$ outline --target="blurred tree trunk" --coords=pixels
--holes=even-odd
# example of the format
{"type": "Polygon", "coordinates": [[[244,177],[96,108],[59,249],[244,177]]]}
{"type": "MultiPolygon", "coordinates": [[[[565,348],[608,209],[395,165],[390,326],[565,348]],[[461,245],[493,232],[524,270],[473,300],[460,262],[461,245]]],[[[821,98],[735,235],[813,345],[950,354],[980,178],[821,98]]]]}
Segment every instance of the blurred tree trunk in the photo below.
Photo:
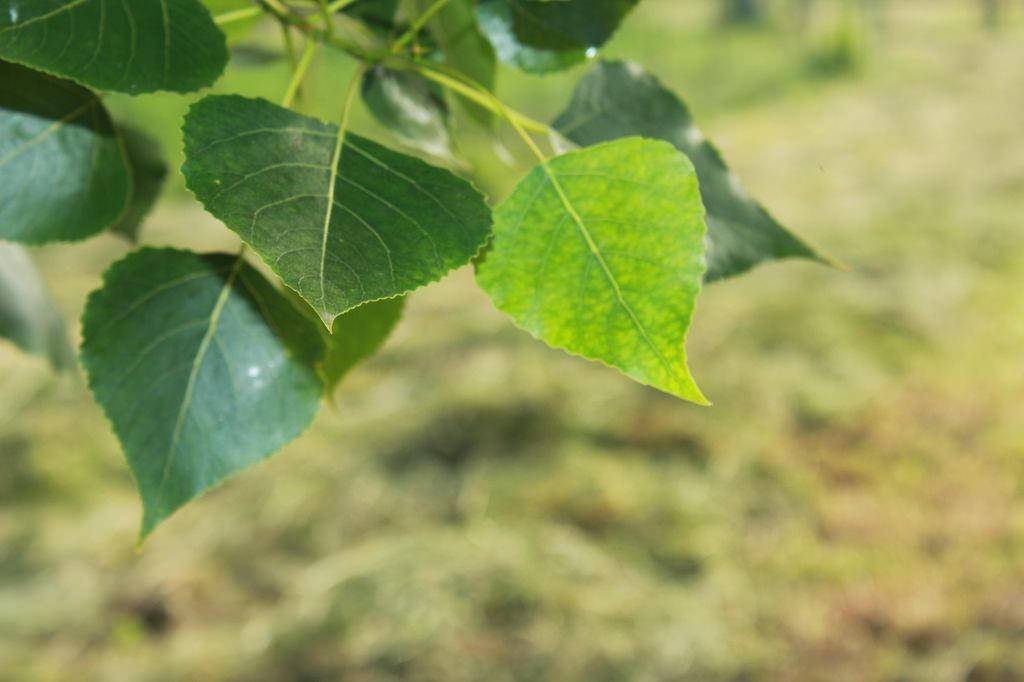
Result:
{"type": "Polygon", "coordinates": [[[1001,22],[1002,8],[1002,4],[1001,0],[981,0],[981,6],[984,24],[989,29],[994,30],[998,28],[1001,22]]]}
{"type": "Polygon", "coordinates": [[[763,10],[760,0],[723,0],[722,11],[722,22],[728,24],[751,24],[759,22],[763,17],[763,10]]]}

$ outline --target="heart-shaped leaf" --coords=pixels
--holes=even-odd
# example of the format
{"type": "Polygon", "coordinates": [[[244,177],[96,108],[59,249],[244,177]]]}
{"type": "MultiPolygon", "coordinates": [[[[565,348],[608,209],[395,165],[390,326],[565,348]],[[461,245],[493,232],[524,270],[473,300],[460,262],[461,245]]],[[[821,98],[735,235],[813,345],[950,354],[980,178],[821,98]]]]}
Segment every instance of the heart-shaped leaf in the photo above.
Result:
{"type": "Polygon", "coordinates": [[[561,155],[534,169],[496,210],[493,246],[479,262],[477,279],[494,303],[524,329],[551,345],[617,368],[635,380],[697,403],[707,403],[691,376],[686,362],[685,341],[704,272],[704,216],[695,171],[687,158],[665,142],[629,138],[561,155]]]}
{"type": "Polygon", "coordinates": [[[8,339],[27,352],[39,355],[49,360],[54,369],[61,370],[74,365],[74,354],[68,342],[63,321],[38,271],[23,248],[12,244],[0,244],[0,337],[8,339]]]}
{"type": "Polygon", "coordinates": [[[79,240],[95,234],[115,223],[125,210],[131,190],[131,181],[124,151],[107,112],[95,95],[79,85],[0,60],[0,167],[0,238],[30,244],[79,240]]]}
{"type": "Polygon", "coordinates": [[[335,316],[369,301],[398,296],[443,277],[448,271],[468,263],[488,237],[492,220],[482,196],[470,184],[451,173],[331,126],[267,102],[234,96],[210,96],[193,105],[184,124],[186,183],[208,210],[246,241],[284,282],[306,300],[330,328],[335,316]]]}
{"type": "Polygon", "coordinates": [[[214,24],[209,12],[199,0],[31,0],[0,0],[0,58],[71,79],[94,88],[136,94],[162,90],[189,92],[212,84],[224,69],[228,59],[225,37],[214,24]]]}
{"type": "Polygon", "coordinates": [[[626,15],[638,4],[639,0],[480,0],[477,9],[480,26],[493,44],[499,59],[528,72],[543,73],[567,68],[583,61],[610,38],[626,15]]]}
{"type": "Polygon", "coordinates": [[[89,297],[83,317],[82,359],[93,392],[112,423],[136,478],[144,506],[141,534],[144,538],[156,525],[194,497],[238,471],[265,458],[301,433],[315,416],[323,388],[314,368],[324,350],[314,322],[303,316],[254,269],[239,256],[198,254],[170,249],[143,249],[114,264],[105,274],[103,286],[89,297]]]}
{"type": "Polygon", "coordinates": [[[665,140],[686,154],[695,166],[700,182],[701,195],[707,210],[708,238],[708,269],[705,280],[712,281],[738,275],[764,261],[792,257],[824,261],[813,249],[779,223],[749,195],[724,162],[718,151],[699,130],[685,104],[653,76],[635,64],[620,62],[599,62],[578,84],[569,107],[555,121],[554,126],[569,139],[583,146],[635,135],[665,140]]]}

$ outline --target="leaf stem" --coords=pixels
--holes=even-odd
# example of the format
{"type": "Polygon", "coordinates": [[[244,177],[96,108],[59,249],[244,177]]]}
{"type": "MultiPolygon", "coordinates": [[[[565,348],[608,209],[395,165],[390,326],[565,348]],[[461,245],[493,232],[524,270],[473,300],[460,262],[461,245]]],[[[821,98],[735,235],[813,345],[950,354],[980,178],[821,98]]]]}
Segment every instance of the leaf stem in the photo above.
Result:
{"type": "Polygon", "coordinates": [[[252,6],[219,14],[213,17],[214,23],[219,26],[260,16],[264,10],[258,6],[252,6]]]}
{"type": "Polygon", "coordinates": [[[436,1],[414,20],[410,26],[390,47],[390,52],[398,52],[415,37],[426,24],[428,22],[450,2],[450,0],[434,0],[436,1]]]}
{"type": "Polygon", "coordinates": [[[336,0],[327,5],[328,12],[332,14],[349,5],[354,3],[357,0],[336,0]]]}
{"type": "MultiPolygon", "coordinates": [[[[281,21],[294,27],[312,39],[329,45],[345,52],[361,60],[370,61],[379,61],[381,56],[369,53],[365,50],[334,35],[330,35],[326,29],[317,27],[309,23],[305,17],[297,14],[286,7],[278,0],[260,0],[261,6],[281,21]]],[[[332,6],[328,5],[328,10],[332,6]]]]}
{"type": "Polygon", "coordinates": [[[455,74],[449,75],[441,65],[416,60],[414,61],[391,62],[397,66],[410,66],[425,77],[453,91],[498,115],[509,120],[514,120],[521,126],[534,132],[548,134],[551,130],[550,126],[509,108],[485,88],[473,82],[461,74],[455,74]]]}
{"type": "Polygon", "coordinates": [[[319,4],[322,16],[325,26],[326,33],[329,38],[333,38],[334,32],[334,25],[331,18],[332,13],[326,0],[319,0],[319,4]]]}
{"type": "Polygon", "coordinates": [[[293,74],[285,94],[282,100],[282,106],[289,109],[307,73],[317,48],[318,43],[311,38],[307,37],[302,54],[294,68],[293,74]]]}

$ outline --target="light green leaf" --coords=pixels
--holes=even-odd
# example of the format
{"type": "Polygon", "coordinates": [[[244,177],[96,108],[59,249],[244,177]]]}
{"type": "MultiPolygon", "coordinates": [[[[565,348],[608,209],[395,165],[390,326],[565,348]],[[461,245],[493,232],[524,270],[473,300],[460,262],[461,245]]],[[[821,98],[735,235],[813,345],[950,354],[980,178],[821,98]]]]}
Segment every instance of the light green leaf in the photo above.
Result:
{"type": "Polygon", "coordinates": [[[626,15],[638,4],[639,0],[480,0],[477,9],[480,25],[494,46],[499,59],[528,72],[543,73],[567,68],[583,61],[610,38],[626,15]]]}
{"type": "Polygon", "coordinates": [[[114,264],[105,274],[102,288],[90,295],[83,316],[82,360],[93,392],[112,423],[134,473],[143,502],[142,537],[188,501],[245,467],[265,458],[299,435],[315,416],[323,388],[313,366],[324,351],[315,324],[303,316],[254,269],[237,256],[197,254],[169,249],[143,249],[114,264]]]}
{"type": "MultiPolygon", "coordinates": [[[[493,91],[495,86],[497,65],[495,52],[489,41],[481,32],[478,26],[472,0],[452,0],[428,22],[428,29],[440,47],[446,65],[489,91],[493,91]]],[[[467,111],[476,119],[486,124],[493,120],[493,114],[487,109],[476,104],[466,102],[467,111]]],[[[414,5],[419,13],[426,12],[434,0],[415,0],[414,5]]]]}
{"type": "Polygon", "coordinates": [[[405,302],[404,297],[371,302],[349,311],[335,319],[331,335],[324,330],[326,353],[320,365],[321,373],[328,394],[332,393],[344,377],[358,363],[376,353],[383,345],[401,318],[405,302]]]}
{"type": "Polygon", "coordinates": [[[583,146],[624,137],[638,135],[667,141],[686,154],[692,161],[699,177],[701,194],[707,210],[708,238],[708,270],[705,280],[712,281],[741,274],[760,262],[789,257],[825,260],[809,246],[779,223],[749,195],[726,165],[718,151],[697,128],[687,107],[654,77],[635,64],[620,62],[599,62],[579,83],[567,110],[553,124],[564,136],[583,146]]]}
{"type": "Polygon", "coordinates": [[[0,57],[99,89],[137,94],[162,90],[190,92],[212,84],[222,72],[228,59],[225,37],[214,24],[209,11],[197,0],[0,0],[0,57]]]}
{"type": "Polygon", "coordinates": [[[79,240],[95,234],[115,223],[125,210],[131,190],[131,181],[124,151],[106,110],[94,95],[80,86],[0,60],[0,167],[0,239],[32,244],[79,240]]]}
{"type": "Polygon", "coordinates": [[[119,129],[125,148],[132,174],[132,196],[127,209],[122,218],[110,229],[132,242],[136,241],[143,222],[158,198],[167,174],[167,168],[159,144],[147,134],[132,126],[120,125],[119,129]]]}
{"type": "Polygon", "coordinates": [[[393,134],[406,145],[442,159],[453,159],[452,142],[449,127],[449,111],[442,92],[436,85],[415,72],[394,70],[381,65],[366,71],[361,86],[362,97],[369,111],[393,134]]]}
{"type": "Polygon", "coordinates": [[[12,244],[0,244],[0,337],[8,339],[25,351],[47,358],[55,370],[62,370],[74,365],[74,354],[68,342],[63,321],[60,314],[35,266],[23,248],[12,244]]]}
{"type": "Polygon", "coordinates": [[[497,305],[522,328],[551,345],[616,368],[637,381],[697,403],[707,404],[687,368],[685,341],[704,273],[704,216],[695,171],[686,157],[664,142],[631,138],[561,155],[534,169],[496,210],[493,245],[478,265],[477,281],[497,305]]]}
{"type": "Polygon", "coordinates": [[[469,183],[446,171],[353,134],[339,135],[339,129],[266,102],[234,96],[210,96],[193,105],[184,124],[186,183],[208,210],[246,241],[284,282],[309,303],[329,327],[337,315],[369,301],[401,295],[443,277],[451,269],[467,264],[489,237],[491,214],[481,195],[469,183]]]}

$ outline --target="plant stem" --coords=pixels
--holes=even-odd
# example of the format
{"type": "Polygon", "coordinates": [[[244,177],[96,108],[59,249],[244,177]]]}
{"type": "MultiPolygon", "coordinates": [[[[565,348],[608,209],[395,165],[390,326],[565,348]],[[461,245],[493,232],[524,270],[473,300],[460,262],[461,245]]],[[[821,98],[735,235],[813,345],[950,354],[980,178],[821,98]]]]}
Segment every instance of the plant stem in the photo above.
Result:
{"type": "Polygon", "coordinates": [[[332,13],[326,0],[319,0],[319,3],[322,17],[325,25],[325,29],[328,37],[333,38],[334,32],[334,25],[331,18],[332,13]]]}
{"type": "Polygon", "coordinates": [[[213,17],[214,23],[219,26],[222,26],[230,23],[260,16],[263,12],[262,8],[258,6],[252,6],[219,14],[213,17]]]}
{"type": "Polygon", "coordinates": [[[399,64],[412,65],[413,69],[425,77],[453,91],[496,114],[526,129],[539,133],[546,134],[552,129],[547,125],[509,108],[485,88],[471,81],[460,74],[456,75],[450,75],[439,65],[417,60],[412,62],[404,61],[399,64]]]}
{"type": "Polygon", "coordinates": [[[307,73],[318,45],[317,41],[307,37],[302,54],[294,68],[293,74],[285,94],[282,100],[282,106],[286,108],[290,107],[307,73]]]}
{"type": "Polygon", "coordinates": [[[332,14],[349,5],[354,3],[357,0],[336,0],[327,5],[328,12],[332,14]]]}
{"type": "Polygon", "coordinates": [[[329,35],[326,29],[321,28],[311,25],[304,17],[294,13],[277,0],[260,0],[262,6],[281,21],[290,25],[301,31],[311,39],[330,45],[351,55],[361,60],[368,61],[379,61],[379,55],[371,54],[357,46],[342,40],[337,36],[329,35]]]}
{"type": "Polygon", "coordinates": [[[450,0],[436,0],[433,4],[418,17],[413,21],[408,30],[393,43],[390,49],[391,52],[398,52],[415,37],[431,18],[447,5],[450,0]]]}

